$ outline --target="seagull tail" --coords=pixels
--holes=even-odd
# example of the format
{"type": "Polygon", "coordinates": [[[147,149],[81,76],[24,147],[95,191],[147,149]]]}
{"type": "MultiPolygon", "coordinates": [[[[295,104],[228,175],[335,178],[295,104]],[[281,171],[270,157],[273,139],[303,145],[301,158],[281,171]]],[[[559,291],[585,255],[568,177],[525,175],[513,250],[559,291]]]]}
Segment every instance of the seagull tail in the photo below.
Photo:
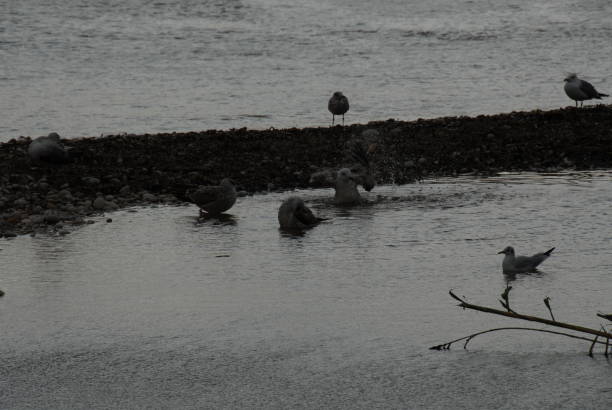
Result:
{"type": "Polygon", "coordinates": [[[554,247],[545,252],[543,254],[547,256],[551,256],[550,255],[553,251],[556,248],[554,247]]]}
{"type": "Polygon", "coordinates": [[[609,95],[607,94],[602,93],[598,93],[598,96],[599,98],[604,97],[609,97],[609,95]]]}

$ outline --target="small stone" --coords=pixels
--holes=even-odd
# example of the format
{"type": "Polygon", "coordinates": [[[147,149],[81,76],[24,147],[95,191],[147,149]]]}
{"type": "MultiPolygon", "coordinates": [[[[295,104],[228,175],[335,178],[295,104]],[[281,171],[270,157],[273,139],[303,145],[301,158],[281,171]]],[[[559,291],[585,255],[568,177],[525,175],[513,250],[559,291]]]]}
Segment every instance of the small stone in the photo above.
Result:
{"type": "Polygon", "coordinates": [[[5,232],[4,235],[5,238],[12,238],[17,237],[17,234],[16,234],[12,232],[5,232]]]}
{"type": "Polygon", "coordinates": [[[123,196],[130,194],[130,187],[126,185],[127,186],[123,186],[119,191],[119,194],[123,196]]]}
{"type": "Polygon", "coordinates": [[[57,223],[61,220],[60,219],[59,215],[55,212],[51,210],[48,210],[44,213],[43,218],[43,222],[52,225],[57,223]]]}
{"type": "Polygon", "coordinates": [[[58,231],[58,234],[62,236],[64,236],[70,233],[68,232],[70,231],[63,229],[62,229],[58,231]]]}
{"type": "Polygon", "coordinates": [[[28,201],[24,198],[19,198],[13,202],[13,205],[17,207],[22,208],[28,205],[28,201]]]}
{"type": "Polygon", "coordinates": [[[145,191],[142,195],[142,199],[145,201],[150,202],[155,202],[157,199],[158,198],[154,195],[150,193],[146,192],[145,191]]]}
{"type": "Polygon", "coordinates": [[[92,207],[95,209],[100,210],[104,210],[106,207],[106,201],[105,199],[101,197],[97,197],[92,203],[92,207]]]}
{"type": "Polygon", "coordinates": [[[83,177],[82,180],[85,183],[89,185],[96,185],[100,184],[100,179],[93,177],[89,176],[87,177],[83,177]]]}
{"type": "Polygon", "coordinates": [[[361,135],[364,138],[374,138],[379,136],[380,134],[378,130],[369,128],[371,129],[367,129],[362,132],[361,135]]]}
{"type": "Polygon", "coordinates": [[[112,218],[107,218],[106,221],[107,223],[111,223],[112,222],[112,218]]]}

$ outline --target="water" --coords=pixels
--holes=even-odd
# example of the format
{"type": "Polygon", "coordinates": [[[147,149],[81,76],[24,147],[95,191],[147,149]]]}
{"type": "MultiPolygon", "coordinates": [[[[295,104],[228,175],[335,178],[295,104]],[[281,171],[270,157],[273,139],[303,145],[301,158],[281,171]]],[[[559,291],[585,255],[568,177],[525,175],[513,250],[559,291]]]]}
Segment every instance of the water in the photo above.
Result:
{"type": "Polygon", "coordinates": [[[64,237],[28,236],[0,242],[1,269],[0,286],[7,294],[0,301],[0,408],[293,408],[564,409],[609,408],[612,403],[612,365],[599,352],[593,360],[585,356],[590,343],[538,333],[511,331],[474,338],[466,352],[459,345],[449,352],[429,351],[428,347],[484,329],[502,326],[539,326],[460,309],[447,293],[450,288],[474,303],[495,307],[506,282],[501,272],[501,249],[512,244],[521,255],[557,247],[538,274],[516,276],[510,300],[516,311],[548,317],[542,299],[549,295],[556,319],[598,328],[597,311],[611,312],[612,230],[609,205],[612,200],[612,172],[546,174],[509,174],[487,179],[466,178],[435,180],[407,186],[379,186],[369,195],[370,205],[341,210],[330,203],[331,190],[297,191],[322,216],[330,219],[299,237],[279,233],[276,212],[286,193],[240,198],[225,221],[199,223],[195,206],[136,208],[115,212],[64,237]]]}
{"type": "Polygon", "coordinates": [[[38,136],[55,130],[65,137],[98,136],[102,134],[186,131],[209,129],[328,126],[331,119],[325,105],[334,90],[343,90],[351,102],[347,123],[393,118],[405,120],[452,115],[472,115],[523,110],[556,108],[573,104],[562,91],[564,74],[575,70],[602,92],[611,92],[609,58],[612,51],[612,3],[606,0],[515,0],[501,3],[482,0],[380,0],[375,5],[369,0],[306,0],[294,3],[279,0],[117,1],[34,0],[21,2],[0,0],[0,112],[0,142],[21,135],[38,136]]]}

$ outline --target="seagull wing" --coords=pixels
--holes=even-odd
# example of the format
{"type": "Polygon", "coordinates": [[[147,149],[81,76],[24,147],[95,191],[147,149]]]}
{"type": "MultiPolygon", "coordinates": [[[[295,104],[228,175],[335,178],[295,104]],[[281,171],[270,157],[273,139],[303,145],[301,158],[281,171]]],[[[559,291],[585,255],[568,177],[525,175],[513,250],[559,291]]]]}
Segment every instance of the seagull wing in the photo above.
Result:
{"type": "Polygon", "coordinates": [[[580,90],[584,93],[590,98],[599,98],[599,94],[593,86],[592,84],[584,80],[580,80],[580,84],[579,86],[580,90]]]}
{"type": "Polygon", "coordinates": [[[205,187],[200,187],[194,192],[190,195],[191,200],[198,205],[204,205],[215,201],[219,199],[223,191],[222,187],[218,186],[209,186],[205,187]]]}
{"type": "Polygon", "coordinates": [[[312,212],[308,207],[304,206],[297,209],[296,210],[294,214],[297,220],[301,222],[303,224],[307,226],[313,225],[320,221],[316,218],[312,212]]]}

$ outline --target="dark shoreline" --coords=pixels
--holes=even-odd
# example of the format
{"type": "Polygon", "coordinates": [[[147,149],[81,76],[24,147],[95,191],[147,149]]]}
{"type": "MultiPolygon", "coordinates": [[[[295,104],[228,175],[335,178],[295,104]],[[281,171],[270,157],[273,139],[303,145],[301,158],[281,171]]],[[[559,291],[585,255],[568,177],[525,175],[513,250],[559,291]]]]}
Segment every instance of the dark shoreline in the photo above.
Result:
{"type": "Polygon", "coordinates": [[[570,108],[469,117],[451,117],[405,122],[391,120],[343,127],[290,129],[207,131],[148,135],[118,135],[105,137],[64,140],[74,158],[74,163],[62,166],[34,167],[27,157],[27,147],[31,139],[22,137],[0,144],[0,237],[41,231],[67,233],[66,225],[85,223],[85,216],[132,205],[156,203],[179,203],[185,201],[185,191],[200,185],[217,184],[224,176],[236,180],[239,189],[252,193],[265,190],[281,190],[310,187],[310,174],[323,169],[336,169],[347,163],[347,147],[356,140],[369,145],[375,144],[372,161],[378,183],[409,183],[419,177],[452,176],[462,173],[489,175],[502,171],[558,171],[565,168],[580,170],[612,168],[612,106],[597,105],[581,109],[570,108]]]}

